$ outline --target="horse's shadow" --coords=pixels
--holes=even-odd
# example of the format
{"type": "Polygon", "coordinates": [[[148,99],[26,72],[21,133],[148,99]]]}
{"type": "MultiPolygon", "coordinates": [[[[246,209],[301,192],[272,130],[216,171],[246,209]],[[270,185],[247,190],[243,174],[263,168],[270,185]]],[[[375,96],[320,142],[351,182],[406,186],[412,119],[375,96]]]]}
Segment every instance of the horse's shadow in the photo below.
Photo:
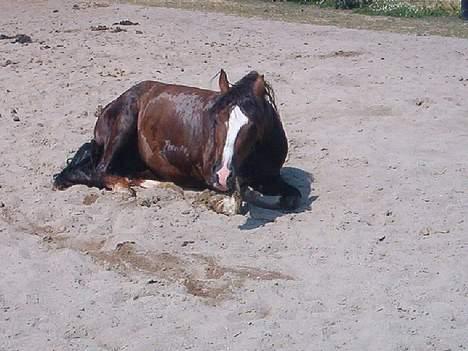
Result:
{"type": "MultiPolygon", "coordinates": [[[[302,193],[302,201],[300,205],[293,213],[299,213],[311,210],[311,205],[319,196],[311,196],[312,182],[313,184],[314,179],[312,174],[300,169],[292,167],[284,167],[281,171],[282,176],[286,182],[295,187],[302,193]]],[[[251,205],[249,205],[249,213],[247,217],[247,221],[238,227],[242,230],[250,230],[258,228],[265,225],[266,223],[273,222],[279,217],[292,212],[287,212],[276,210],[272,210],[261,208],[251,205]]]]}

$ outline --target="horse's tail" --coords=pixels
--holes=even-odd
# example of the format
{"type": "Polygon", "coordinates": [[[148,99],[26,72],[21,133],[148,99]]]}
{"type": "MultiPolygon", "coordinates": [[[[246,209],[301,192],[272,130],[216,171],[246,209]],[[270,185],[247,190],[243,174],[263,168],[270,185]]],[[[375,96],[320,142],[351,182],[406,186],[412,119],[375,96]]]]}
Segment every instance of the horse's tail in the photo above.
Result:
{"type": "Polygon", "coordinates": [[[54,180],[53,184],[55,189],[62,190],[67,188],[75,184],[85,184],[83,185],[102,187],[102,185],[95,171],[101,153],[101,149],[94,139],[93,140],[82,145],[72,158],[67,160],[67,165],[61,172],[53,176],[54,180]]]}

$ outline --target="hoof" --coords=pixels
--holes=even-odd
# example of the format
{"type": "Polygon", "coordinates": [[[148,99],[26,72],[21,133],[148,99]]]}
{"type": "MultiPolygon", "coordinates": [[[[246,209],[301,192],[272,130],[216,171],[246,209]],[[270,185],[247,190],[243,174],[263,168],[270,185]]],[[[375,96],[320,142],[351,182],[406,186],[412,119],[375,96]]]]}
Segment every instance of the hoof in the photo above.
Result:
{"type": "Polygon", "coordinates": [[[234,194],[234,195],[229,197],[223,196],[217,196],[213,198],[209,205],[215,213],[223,214],[228,216],[232,216],[237,214],[241,214],[242,210],[242,200],[238,194],[234,194]]]}

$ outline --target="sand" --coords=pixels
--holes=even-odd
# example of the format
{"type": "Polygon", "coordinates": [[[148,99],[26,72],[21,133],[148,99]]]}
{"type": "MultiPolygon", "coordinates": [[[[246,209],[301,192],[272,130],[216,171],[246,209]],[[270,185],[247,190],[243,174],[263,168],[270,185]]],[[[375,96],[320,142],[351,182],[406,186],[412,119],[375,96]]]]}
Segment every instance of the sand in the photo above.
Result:
{"type": "Polygon", "coordinates": [[[419,350],[464,350],[468,348],[468,104],[468,39],[407,35],[242,18],[219,14],[96,2],[50,1],[0,1],[0,35],[28,34],[33,43],[23,44],[0,40],[0,186],[0,350],[419,350]],[[253,69],[260,71],[273,85],[290,143],[290,156],[283,173],[305,196],[299,212],[288,214],[254,208],[247,215],[223,216],[193,202],[193,195],[170,189],[138,190],[135,197],[78,186],[63,192],[51,190],[52,175],[64,166],[66,158],[92,136],[96,110],[139,81],[151,79],[217,89],[212,77],[223,67],[234,82],[253,69]],[[127,19],[139,24],[114,33],[115,23],[127,19]],[[110,30],[93,31],[91,27],[105,24],[110,30]]]}

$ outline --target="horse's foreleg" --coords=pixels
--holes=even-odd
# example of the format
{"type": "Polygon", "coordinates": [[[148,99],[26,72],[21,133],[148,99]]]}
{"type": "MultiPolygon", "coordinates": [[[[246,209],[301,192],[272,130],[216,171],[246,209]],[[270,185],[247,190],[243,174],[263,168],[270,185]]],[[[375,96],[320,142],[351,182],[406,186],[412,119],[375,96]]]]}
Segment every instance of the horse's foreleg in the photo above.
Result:
{"type": "Polygon", "coordinates": [[[256,206],[271,209],[294,210],[299,206],[301,197],[300,191],[283,180],[281,176],[277,175],[278,176],[266,177],[262,178],[256,181],[252,184],[252,189],[249,187],[244,187],[242,193],[244,200],[256,206]]]}

